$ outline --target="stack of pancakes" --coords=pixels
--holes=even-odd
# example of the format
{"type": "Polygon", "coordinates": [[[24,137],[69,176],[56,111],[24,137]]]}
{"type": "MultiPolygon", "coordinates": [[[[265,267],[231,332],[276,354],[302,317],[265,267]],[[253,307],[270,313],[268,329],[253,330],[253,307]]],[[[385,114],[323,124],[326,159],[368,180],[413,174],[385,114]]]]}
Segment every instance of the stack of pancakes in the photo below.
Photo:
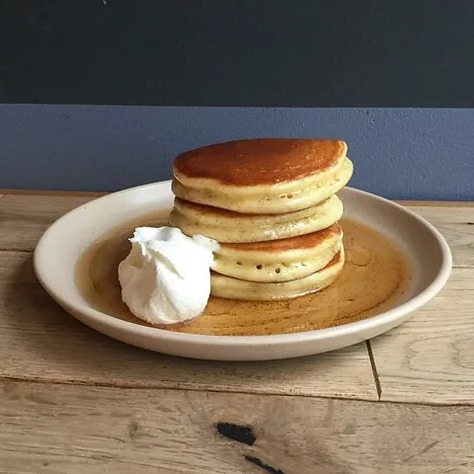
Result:
{"type": "Polygon", "coordinates": [[[217,144],[189,151],[176,157],[173,167],[173,191],[176,197],[174,207],[170,215],[170,224],[180,228],[186,235],[201,234],[218,241],[221,247],[216,253],[211,276],[212,295],[225,298],[249,300],[270,300],[291,298],[325,288],[335,280],[344,266],[344,251],[342,241],[342,230],[338,223],[343,213],[342,203],[335,193],[345,186],[352,176],[353,168],[351,161],[346,157],[347,145],[341,140],[284,139],[250,139],[217,144]]]}

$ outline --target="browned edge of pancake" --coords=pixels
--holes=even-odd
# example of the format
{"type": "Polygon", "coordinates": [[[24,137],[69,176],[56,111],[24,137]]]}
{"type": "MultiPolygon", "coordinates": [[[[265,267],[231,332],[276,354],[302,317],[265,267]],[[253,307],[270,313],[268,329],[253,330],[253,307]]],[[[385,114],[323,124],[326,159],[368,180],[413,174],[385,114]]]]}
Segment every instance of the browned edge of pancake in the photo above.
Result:
{"type": "MultiPolygon", "coordinates": [[[[325,267],[315,272],[316,273],[322,272],[329,269],[332,267],[342,262],[343,256],[340,250],[325,267]]],[[[280,285],[288,282],[276,282],[272,283],[266,282],[252,282],[248,280],[244,280],[233,277],[226,276],[212,270],[211,271],[211,275],[221,275],[225,277],[230,279],[244,281],[254,283],[257,285],[259,284],[264,285],[269,285],[276,284],[280,285]]],[[[307,275],[308,276],[300,278],[289,281],[295,281],[300,280],[311,277],[311,275],[307,275]]]]}
{"type": "Polygon", "coordinates": [[[174,201],[174,206],[179,211],[181,207],[186,207],[195,211],[200,214],[212,215],[238,219],[244,218],[245,219],[254,217],[255,218],[261,218],[266,216],[271,217],[289,215],[303,211],[312,207],[316,207],[326,202],[329,198],[315,205],[310,205],[305,208],[277,214],[273,213],[266,214],[250,213],[242,213],[225,209],[204,204],[195,203],[175,196],[174,201]]]}
{"type": "Polygon", "coordinates": [[[226,185],[237,186],[246,186],[269,185],[301,179],[328,170],[344,157],[347,151],[347,145],[343,140],[315,139],[260,138],[240,140],[215,144],[190,150],[180,154],[173,161],[173,172],[178,179],[180,175],[190,178],[197,178],[214,180],[226,185]]]}
{"type": "Polygon", "coordinates": [[[222,248],[227,248],[248,251],[258,251],[269,252],[286,251],[296,249],[303,249],[316,247],[324,241],[334,235],[340,235],[342,238],[342,228],[337,222],[327,228],[319,231],[288,238],[270,241],[247,243],[224,243],[220,244],[222,248]]]}
{"type": "Polygon", "coordinates": [[[192,209],[201,214],[209,214],[218,215],[231,218],[261,217],[263,214],[247,213],[241,213],[234,211],[224,209],[208,205],[196,203],[177,197],[174,197],[174,203],[175,207],[179,210],[180,206],[188,207],[188,208],[192,209]]]}

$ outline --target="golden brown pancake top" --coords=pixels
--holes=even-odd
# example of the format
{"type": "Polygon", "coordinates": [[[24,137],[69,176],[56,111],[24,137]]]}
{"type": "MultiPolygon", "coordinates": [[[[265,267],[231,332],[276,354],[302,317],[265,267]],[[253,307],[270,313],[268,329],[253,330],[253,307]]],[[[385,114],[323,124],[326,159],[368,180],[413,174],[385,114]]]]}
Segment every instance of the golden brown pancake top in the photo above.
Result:
{"type": "Polygon", "coordinates": [[[272,184],[300,179],[313,175],[328,169],[345,156],[347,148],[346,143],[340,140],[318,139],[270,139],[248,139],[216,144],[184,152],[175,158],[173,167],[176,174],[181,174],[191,178],[204,178],[216,180],[226,185],[245,186],[264,184],[272,184]]]}
{"type": "Polygon", "coordinates": [[[222,248],[228,248],[237,250],[252,251],[275,252],[287,251],[296,249],[311,248],[316,247],[324,241],[332,236],[342,234],[342,228],[337,222],[329,227],[323,230],[294,237],[283,239],[270,241],[249,243],[240,243],[236,244],[228,243],[222,243],[220,244],[222,248]]]}

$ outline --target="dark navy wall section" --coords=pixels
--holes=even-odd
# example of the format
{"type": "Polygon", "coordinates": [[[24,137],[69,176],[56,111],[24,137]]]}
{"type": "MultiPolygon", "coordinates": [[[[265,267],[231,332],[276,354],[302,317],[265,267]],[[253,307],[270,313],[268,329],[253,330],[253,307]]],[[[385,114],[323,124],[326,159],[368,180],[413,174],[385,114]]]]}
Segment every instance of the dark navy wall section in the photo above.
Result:
{"type": "Polygon", "coordinates": [[[403,109],[349,108],[320,109],[316,108],[257,108],[74,106],[34,105],[0,105],[0,188],[14,188],[110,191],[139,184],[171,178],[170,168],[173,157],[183,150],[215,142],[248,137],[340,137],[348,142],[349,153],[356,170],[350,185],[392,198],[474,200],[474,109],[403,109]]]}
{"type": "Polygon", "coordinates": [[[5,103],[199,106],[404,107],[474,107],[472,88],[474,81],[474,2],[470,0],[401,0],[391,1],[369,0],[360,1],[348,0],[199,0],[4,0],[0,5],[0,102],[5,103]]]}

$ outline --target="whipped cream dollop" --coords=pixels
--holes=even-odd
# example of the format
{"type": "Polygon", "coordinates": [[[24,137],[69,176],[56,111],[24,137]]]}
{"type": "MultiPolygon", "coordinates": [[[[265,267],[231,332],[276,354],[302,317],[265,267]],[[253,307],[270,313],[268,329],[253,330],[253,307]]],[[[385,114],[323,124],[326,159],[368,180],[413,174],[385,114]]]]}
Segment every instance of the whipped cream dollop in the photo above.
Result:
{"type": "Polygon", "coordinates": [[[219,249],[218,243],[201,235],[189,237],[182,233],[180,229],[171,227],[137,227],[131,240],[132,247],[128,256],[119,264],[118,274],[122,292],[122,299],[135,316],[152,324],[172,324],[191,320],[203,312],[210,295],[210,267],[213,261],[213,252],[219,249]]]}

